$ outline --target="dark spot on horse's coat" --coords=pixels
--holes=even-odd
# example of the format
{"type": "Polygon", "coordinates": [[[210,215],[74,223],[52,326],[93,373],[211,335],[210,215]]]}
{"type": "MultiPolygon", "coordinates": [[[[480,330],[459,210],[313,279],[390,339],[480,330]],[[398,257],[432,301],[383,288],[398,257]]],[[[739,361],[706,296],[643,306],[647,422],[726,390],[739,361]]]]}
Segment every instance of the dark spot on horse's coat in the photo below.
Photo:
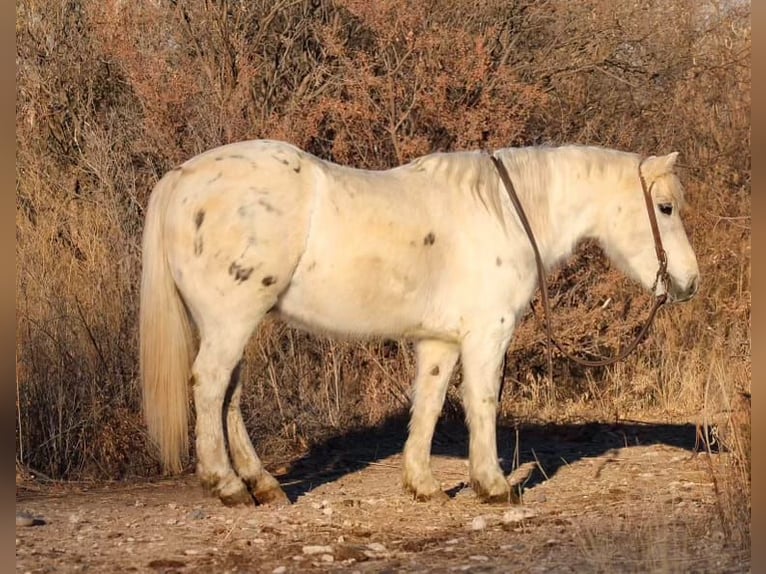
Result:
{"type": "Polygon", "coordinates": [[[300,173],[301,169],[301,167],[302,166],[298,165],[292,169],[296,173],[300,173]]]}
{"type": "Polygon", "coordinates": [[[199,256],[202,254],[203,250],[203,241],[202,236],[198,234],[195,238],[194,243],[194,252],[195,256],[199,256]]]}
{"type": "Polygon", "coordinates": [[[247,280],[248,280],[253,271],[253,267],[249,267],[245,268],[241,266],[236,262],[232,262],[229,268],[229,274],[233,276],[235,281],[238,283],[242,283],[247,280]]]}
{"type": "Polygon", "coordinates": [[[500,257],[498,257],[500,256],[496,257],[496,264],[498,267],[502,265],[502,261],[500,257]]]}
{"type": "Polygon", "coordinates": [[[503,317],[500,318],[500,323],[503,324],[504,324],[505,320],[505,318],[503,317]]]}
{"type": "Polygon", "coordinates": [[[314,261],[308,266],[307,270],[310,271],[312,271],[316,266],[317,265],[316,261],[314,261]]]}
{"type": "Polygon", "coordinates": [[[247,217],[250,213],[248,206],[242,206],[238,207],[237,212],[237,214],[241,217],[247,217]]]}
{"type": "Polygon", "coordinates": [[[222,161],[226,159],[238,159],[245,160],[249,159],[244,155],[240,154],[231,154],[229,155],[219,156],[215,157],[215,161],[222,161]]]}
{"type": "Polygon", "coordinates": [[[436,365],[431,369],[430,373],[432,376],[436,376],[439,375],[440,371],[440,369],[438,365],[436,365]]]}
{"type": "Polygon", "coordinates": [[[204,220],[205,214],[204,210],[201,209],[196,212],[194,219],[196,229],[199,230],[204,220]]]}
{"type": "Polygon", "coordinates": [[[276,278],[272,276],[265,276],[261,281],[264,286],[268,286],[272,285],[276,282],[276,278]]]}
{"type": "Polygon", "coordinates": [[[207,183],[208,185],[213,183],[222,177],[223,173],[221,172],[220,171],[217,175],[210,179],[207,183]]]}
{"type": "Polygon", "coordinates": [[[281,215],[283,212],[275,207],[265,200],[263,199],[259,199],[258,201],[259,205],[263,206],[266,210],[267,212],[271,213],[275,213],[281,215]]]}
{"type": "Polygon", "coordinates": [[[276,155],[272,155],[273,159],[277,160],[278,161],[284,165],[289,165],[289,161],[287,159],[280,157],[276,155]]]}
{"type": "Polygon", "coordinates": [[[435,236],[433,232],[429,232],[424,238],[423,243],[424,245],[429,246],[434,244],[435,242],[435,236]]]}

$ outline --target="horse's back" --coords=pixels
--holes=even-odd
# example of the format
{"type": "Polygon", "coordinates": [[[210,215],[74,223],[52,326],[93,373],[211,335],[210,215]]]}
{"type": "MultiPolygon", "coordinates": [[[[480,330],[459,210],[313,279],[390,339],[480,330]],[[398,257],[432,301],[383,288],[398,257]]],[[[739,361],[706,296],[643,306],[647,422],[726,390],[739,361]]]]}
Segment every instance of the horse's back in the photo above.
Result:
{"type": "Polygon", "coordinates": [[[456,292],[471,283],[464,279],[470,265],[466,242],[474,233],[465,231],[476,223],[469,213],[473,201],[463,188],[475,184],[476,176],[462,165],[455,167],[453,153],[421,158],[391,170],[371,171],[348,168],[324,162],[321,167],[306,248],[294,276],[294,280],[279,302],[279,310],[291,319],[326,330],[350,334],[394,336],[401,335],[449,337],[456,331],[462,300],[456,292]]]}

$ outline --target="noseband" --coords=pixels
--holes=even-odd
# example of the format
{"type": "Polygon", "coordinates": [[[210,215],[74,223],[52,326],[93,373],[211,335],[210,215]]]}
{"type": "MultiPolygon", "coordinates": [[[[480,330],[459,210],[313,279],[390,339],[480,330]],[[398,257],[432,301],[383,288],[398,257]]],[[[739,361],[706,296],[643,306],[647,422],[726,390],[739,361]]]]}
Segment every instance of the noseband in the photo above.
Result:
{"type": "Polygon", "coordinates": [[[608,366],[625,359],[638,345],[642,341],[649,329],[659,308],[667,301],[670,279],[667,270],[667,255],[663,247],[651,195],[651,186],[647,187],[641,168],[644,160],[639,163],[638,174],[641,184],[652,231],[659,267],[652,289],[654,291],[660,281],[664,287],[664,292],[656,297],[648,316],[636,338],[625,348],[615,356],[599,360],[586,359],[572,355],[564,349],[554,337],[551,324],[551,312],[543,262],[533,232],[505,166],[493,153],[488,153],[491,159],[525,230],[532,246],[535,256],[544,312],[544,322],[549,345],[548,350],[550,354],[550,343],[556,346],[561,353],[570,360],[583,366],[592,367],[608,366]]]}

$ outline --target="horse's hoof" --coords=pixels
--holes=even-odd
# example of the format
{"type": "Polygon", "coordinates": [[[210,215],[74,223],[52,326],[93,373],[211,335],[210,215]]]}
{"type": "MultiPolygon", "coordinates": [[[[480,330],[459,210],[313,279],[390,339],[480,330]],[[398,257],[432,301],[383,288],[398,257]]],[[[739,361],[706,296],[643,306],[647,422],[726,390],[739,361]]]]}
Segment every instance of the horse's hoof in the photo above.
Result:
{"type": "Polygon", "coordinates": [[[253,505],[253,501],[252,497],[248,491],[245,489],[227,495],[219,494],[218,497],[223,504],[228,507],[232,507],[242,505],[253,505]]]}
{"type": "Polygon", "coordinates": [[[430,493],[413,493],[415,501],[420,502],[433,502],[444,503],[449,501],[449,495],[440,489],[430,493]]]}
{"type": "Polygon", "coordinates": [[[275,506],[286,506],[291,504],[289,499],[281,487],[277,486],[262,490],[260,490],[255,492],[255,499],[259,504],[275,506]]]}
{"type": "Polygon", "coordinates": [[[515,489],[510,487],[507,483],[503,483],[503,487],[490,489],[488,488],[484,488],[480,483],[473,483],[472,488],[480,500],[485,503],[492,504],[520,504],[520,499],[515,489]]]}
{"type": "Polygon", "coordinates": [[[218,496],[218,487],[220,479],[218,477],[209,476],[205,477],[202,477],[199,479],[202,490],[205,496],[213,498],[218,496]]]}
{"type": "Polygon", "coordinates": [[[253,498],[243,481],[237,478],[222,485],[220,483],[216,494],[222,503],[226,506],[249,505],[253,505],[253,498]]]}
{"type": "Polygon", "coordinates": [[[507,504],[514,505],[520,503],[520,498],[513,490],[509,490],[507,493],[492,495],[486,495],[480,496],[481,502],[488,504],[507,504]]]}
{"type": "Polygon", "coordinates": [[[441,485],[430,475],[423,475],[423,473],[410,473],[405,470],[402,485],[405,492],[411,494],[416,502],[441,501],[445,501],[449,499],[448,495],[441,489],[441,485]],[[412,477],[418,477],[417,481],[412,477]]]}

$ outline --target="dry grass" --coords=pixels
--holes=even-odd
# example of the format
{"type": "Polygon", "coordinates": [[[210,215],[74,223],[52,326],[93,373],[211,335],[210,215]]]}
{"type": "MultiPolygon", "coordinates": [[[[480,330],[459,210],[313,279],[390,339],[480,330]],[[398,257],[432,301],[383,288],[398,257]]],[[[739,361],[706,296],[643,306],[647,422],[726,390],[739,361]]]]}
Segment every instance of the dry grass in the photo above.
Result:
{"type": "MultiPolygon", "coordinates": [[[[750,5],[688,0],[656,3],[592,0],[573,5],[556,0],[520,2],[441,0],[432,4],[390,0],[375,8],[358,1],[208,3],[133,3],[74,0],[53,5],[21,0],[16,9],[17,81],[16,134],[17,463],[57,478],[147,476],[159,471],[144,442],[137,377],[137,296],[143,211],[151,185],[171,166],[213,145],[253,137],[283,138],[326,158],[363,167],[388,167],[430,151],[546,142],[596,144],[646,153],[680,150],[689,205],[686,223],[701,264],[702,293],[690,304],[663,310],[649,338],[628,361],[608,369],[584,370],[557,359],[550,379],[541,328],[531,316],[520,327],[509,354],[502,408],[503,416],[549,420],[622,418],[684,420],[728,410],[741,392],[750,392],[750,5]]],[[[409,345],[391,342],[334,342],[268,322],[247,349],[245,417],[255,441],[268,460],[283,459],[325,436],[381,421],[407,408],[409,380],[415,370],[409,345]]],[[[648,298],[610,269],[594,246],[582,246],[573,262],[550,279],[558,329],[573,348],[595,355],[612,353],[627,342],[648,309],[648,298]]],[[[745,543],[742,518],[749,507],[749,432],[735,430],[729,455],[710,463],[720,489],[720,516],[733,538],[745,543]]],[[[459,415],[458,393],[451,389],[446,415],[459,415]]]]}
{"type": "Polygon", "coordinates": [[[739,565],[736,570],[749,571],[751,508],[750,452],[751,441],[750,396],[748,392],[735,391],[731,388],[749,388],[750,379],[744,371],[730,371],[724,353],[715,352],[703,362],[705,369],[696,374],[695,381],[702,380],[703,407],[696,422],[700,433],[696,456],[704,458],[707,478],[713,489],[712,508],[699,504],[684,507],[683,516],[665,500],[642,500],[639,507],[627,516],[601,517],[593,524],[587,522],[581,527],[580,550],[585,561],[594,572],[686,572],[712,567],[702,556],[713,554],[719,553],[722,563],[739,565]]]}

